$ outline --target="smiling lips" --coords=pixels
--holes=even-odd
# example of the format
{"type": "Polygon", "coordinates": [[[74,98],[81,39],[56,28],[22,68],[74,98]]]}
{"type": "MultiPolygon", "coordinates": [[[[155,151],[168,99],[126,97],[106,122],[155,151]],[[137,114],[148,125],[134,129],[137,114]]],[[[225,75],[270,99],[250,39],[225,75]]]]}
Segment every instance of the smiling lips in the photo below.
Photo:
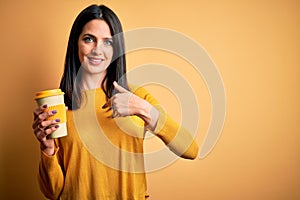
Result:
{"type": "Polygon", "coordinates": [[[88,56],[89,63],[92,65],[99,65],[105,60],[103,58],[89,57],[88,56]]]}

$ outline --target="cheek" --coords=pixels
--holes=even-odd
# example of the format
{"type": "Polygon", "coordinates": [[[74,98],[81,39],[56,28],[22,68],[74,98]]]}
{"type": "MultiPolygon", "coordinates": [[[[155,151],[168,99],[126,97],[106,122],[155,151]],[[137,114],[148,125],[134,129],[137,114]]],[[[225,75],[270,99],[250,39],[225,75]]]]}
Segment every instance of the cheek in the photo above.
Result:
{"type": "Polygon", "coordinates": [[[107,49],[105,52],[105,55],[108,60],[111,60],[113,55],[113,48],[109,48],[111,49],[107,49]]]}
{"type": "Polygon", "coordinates": [[[78,44],[78,53],[79,61],[82,63],[84,60],[84,56],[88,55],[90,53],[90,49],[89,46],[80,44],[78,44]]]}

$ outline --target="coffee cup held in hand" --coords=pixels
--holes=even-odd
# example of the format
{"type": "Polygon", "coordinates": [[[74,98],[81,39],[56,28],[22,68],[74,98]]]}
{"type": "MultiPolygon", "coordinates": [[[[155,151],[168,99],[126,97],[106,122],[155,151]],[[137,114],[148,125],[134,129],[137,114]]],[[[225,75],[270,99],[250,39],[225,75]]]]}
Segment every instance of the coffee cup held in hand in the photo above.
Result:
{"type": "Polygon", "coordinates": [[[60,119],[59,126],[50,136],[49,134],[49,138],[57,138],[62,137],[67,135],[66,118],[66,110],[64,102],[64,92],[61,91],[61,89],[54,89],[50,90],[46,90],[42,91],[36,93],[35,99],[37,103],[38,107],[39,106],[47,104],[47,109],[46,107],[45,112],[55,110],[58,112],[54,115],[49,117],[47,120],[51,120],[60,119]]]}

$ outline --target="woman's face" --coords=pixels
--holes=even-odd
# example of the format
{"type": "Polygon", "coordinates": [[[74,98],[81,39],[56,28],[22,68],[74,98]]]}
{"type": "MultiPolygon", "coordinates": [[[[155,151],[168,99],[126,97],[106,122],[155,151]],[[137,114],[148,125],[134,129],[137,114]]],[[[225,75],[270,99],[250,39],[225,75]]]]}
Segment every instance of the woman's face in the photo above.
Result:
{"type": "Polygon", "coordinates": [[[85,72],[93,75],[100,74],[106,71],[107,68],[111,62],[113,54],[112,39],[111,33],[108,24],[103,20],[98,19],[94,19],[85,24],[81,33],[78,40],[78,51],[79,59],[83,68],[85,72]]]}

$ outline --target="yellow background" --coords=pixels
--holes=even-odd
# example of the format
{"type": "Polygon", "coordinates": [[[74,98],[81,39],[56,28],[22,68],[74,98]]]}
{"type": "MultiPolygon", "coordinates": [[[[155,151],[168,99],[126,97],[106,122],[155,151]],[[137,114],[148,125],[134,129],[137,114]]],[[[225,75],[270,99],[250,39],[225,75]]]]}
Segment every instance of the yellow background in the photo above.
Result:
{"type": "MultiPolygon", "coordinates": [[[[74,19],[81,10],[91,3],[102,3],[113,9],[121,19],[125,30],[150,26],[172,29],[190,37],[204,47],[217,65],[224,82],[227,98],[227,114],[223,131],[219,141],[212,152],[205,159],[192,161],[180,160],[161,170],[148,174],[148,186],[151,199],[195,199],[215,200],[224,199],[228,200],[251,199],[300,199],[300,168],[299,149],[300,133],[299,129],[300,107],[299,83],[300,67],[300,2],[295,0],[241,1],[243,0],[215,1],[189,0],[185,1],[107,0],[103,1],[55,0],[44,1],[30,0],[26,1],[0,0],[0,22],[1,90],[0,177],[0,199],[44,199],[38,188],[36,176],[39,158],[39,146],[31,130],[32,112],[35,106],[33,98],[36,91],[58,87],[62,71],[69,32],[74,19]]],[[[140,51],[128,55],[129,69],[148,62],[162,63],[177,69],[195,88],[201,111],[201,120],[197,139],[201,145],[207,129],[211,112],[209,96],[202,79],[189,72],[190,66],[179,58],[164,52],[140,51]]],[[[181,118],[175,96],[165,91],[165,96],[150,87],[155,96],[161,101],[175,118],[181,118]]]]}

